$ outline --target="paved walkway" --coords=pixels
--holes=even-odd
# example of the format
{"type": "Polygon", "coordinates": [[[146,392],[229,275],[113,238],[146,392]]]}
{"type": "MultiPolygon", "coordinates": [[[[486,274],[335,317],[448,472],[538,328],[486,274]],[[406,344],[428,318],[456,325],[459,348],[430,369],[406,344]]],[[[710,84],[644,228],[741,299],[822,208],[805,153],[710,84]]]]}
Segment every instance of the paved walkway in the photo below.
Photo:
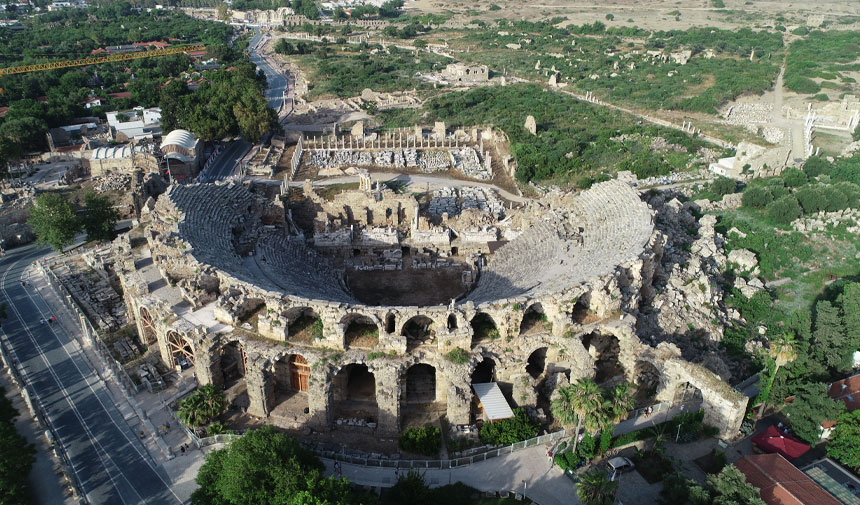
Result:
{"type": "MultiPolygon", "coordinates": [[[[427,484],[434,487],[460,482],[482,491],[506,491],[520,493],[525,489],[525,495],[539,505],[568,505],[579,504],[572,480],[564,475],[557,465],[551,468],[546,453],[546,449],[543,445],[467,466],[448,470],[423,470],[427,484]]],[[[355,484],[377,487],[391,487],[396,481],[395,470],[390,468],[373,468],[341,463],[342,475],[355,484]]],[[[333,460],[324,460],[327,475],[333,475],[333,460]]]]}

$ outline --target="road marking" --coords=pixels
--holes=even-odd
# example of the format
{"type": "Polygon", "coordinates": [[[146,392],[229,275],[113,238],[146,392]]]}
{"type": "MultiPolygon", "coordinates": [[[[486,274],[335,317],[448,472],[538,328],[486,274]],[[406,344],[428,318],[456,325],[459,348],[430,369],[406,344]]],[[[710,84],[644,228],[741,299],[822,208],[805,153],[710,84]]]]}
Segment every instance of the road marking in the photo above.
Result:
{"type": "MultiPolygon", "coordinates": [[[[24,330],[39,353],[41,359],[45,365],[47,370],[57,383],[64,398],[71,408],[75,416],[79,421],[92,445],[114,488],[121,501],[125,504],[127,503],[119,490],[113,477],[99,451],[99,448],[104,449],[95,439],[71,399],[66,388],[62,383],[51,365],[48,361],[41,347],[34,337],[26,322],[14,304],[5,286],[6,279],[8,275],[24,258],[16,261],[8,268],[0,282],[5,296],[10,301],[9,305],[12,310],[20,321],[24,330]]],[[[83,489],[84,485],[73,465],[76,475],[83,489]]],[[[23,291],[27,292],[26,286],[23,291]]],[[[69,459],[71,462],[71,455],[69,459]]]]}
{"type": "MultiPolygon", "coordinates": [[[[166,488],[175,497],[178,503],[183,503],[181,499],[177,496],[170,486],[161,476],[151,463],[148,458],[143,455],[126,433],[116,422],[99,396],[95,391],[86,376],[74,360],[63,344],[53,326],[49,325],[48,327],[50,331],[54,336],[75,367],[83,378],[88,387],[104,410],[114,425],[120,432],[129,444],[135,451],[143,462],[151,469],[166,488]]],[[[30,293],[25,290],[25,291],[39,313],[43,318],[47,318],[44,312],[39,308],[38,304],[33,301],[30,293]]],[[[70,340],[74,342],[74,338],[70,337],[70,340]]],[[[43,303],[47,304],[43,298],[42,300],[43,303]]],[[[84,352],[82,348],[80,352],[84,352]]],[[[125,477],[124,472],[123,475],[125,477]]],[[[128,482],[127,477],[126,480],[128,482]]],[[[135,491],[137,493],[136,488],[135,491]]]]}

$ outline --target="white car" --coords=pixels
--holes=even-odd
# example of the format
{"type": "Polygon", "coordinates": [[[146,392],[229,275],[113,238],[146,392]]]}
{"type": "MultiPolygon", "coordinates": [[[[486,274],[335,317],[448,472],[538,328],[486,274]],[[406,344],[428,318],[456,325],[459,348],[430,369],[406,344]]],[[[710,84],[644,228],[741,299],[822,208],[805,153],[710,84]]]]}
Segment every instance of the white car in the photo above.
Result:
{"type": "Polygon", "coordinates": [[[625,457],[619,457],[610,458],[606,463],[607,469],[611,476],[611,480],[614,480],[617,474],[634,469],[636,467],[631,460],[625,457]]]}

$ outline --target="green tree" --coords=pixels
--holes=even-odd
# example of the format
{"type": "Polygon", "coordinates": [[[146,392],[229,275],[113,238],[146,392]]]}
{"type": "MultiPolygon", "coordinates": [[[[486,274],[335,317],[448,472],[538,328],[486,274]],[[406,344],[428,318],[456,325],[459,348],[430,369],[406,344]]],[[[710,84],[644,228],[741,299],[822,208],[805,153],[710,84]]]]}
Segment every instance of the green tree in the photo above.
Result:
{"type": "Polygon", "coordinates": [[[421,49],[425,49],[428,45],[428,44],[427,40],[423,39],[416,39],[413,44],[416,48],[421,49]]]}
{"type": "Polygon", "coordinates": [[[31,117],[23,117],[25,118],[7,120],[0,124],[0,137],[7,138],[16,144],[19,148],[20,152],[24,153],[34,151],[41,151],[45,149],[47,142],[45,134],[47,133],[48,127],[45,121],[39,118],[31,117]]]}
{"type": "Polygon", "coordinates": [[[18,412],[6,396],[6,390],[0,385],[0,505],[22,505],[30,502],[27,478],[35,461],[35,449],[16,430],[13,421],[18,416],[18,412]]]}
{"type": "Polygon", "coordinates": [[[743,473],[734,466],[727,466],[718,474],[708,476],[704,486],[695,485],[689,488],[689,501],[694,505],[765,505],[764,501],[760,498],[759,489],[748,483],[743,473]]]}
{"type": "Polygon", "coordinates": [[[585,505],[611,505],[614,501],[618,486],[618,481],[610,481],[606,472],[600,469],[594,469],[582,475],[576,483],[576,490],[579,500],[585,505]]]}
{"type": "Polygon", "coordinates": [[[497,445],[508,445],[537,436],[539,425],[529,418],[525,410],[521,408],[513,409],[514,417],[505,419],[492,423],[484,423],[479,434],[481,441],[486,444],[497,445]]]}
{"type": "Polygon", "coordinates": [[[573,439],[572,449],[575,453],[578,442],[578,435],[583,426],[599,426],[598,416],[602,416],[604,401],[602,393],[598,385],[590,378],[582,378],[564,389],[569,389],[567,396],[567,403],[553,401],[551,407],[554,415],[560,414],[558,418],[563,425],[570,426],[564,423],[575,419],[576,423],[573,439]],[[564,412],[564,408],[569,409],[573,415],[564,412]]]}
{"type": "Polygon", "coordinates": [[[827,445],[827,455],[838,460],[845,465],[857,471],[860,467],[860,410],[856,410],[844,414],[839,417],[834,432],[827,445]]]}
{"type": "Polygon", "coordinates": [[[607,428],[619,422],[625,418],[627,414],[634,406],[635,402],[631,390],[630,384],[626,382],[622,382],[615,385],[613,389],[609,392],[609,397],[604,403],[604,407],[607,411],[607,417],[608,424],[600,429],[607,428]]]}
{"type": "Polygon", "coordinates": [[[821,421],[836,421],[845,410],[845,404],[840,401],[834,400],[827,396],[827,386],[823,383],[811,383],[800,386],[794,396],[793,400],[783,411],[791,424],[792,429],[799,438],[813,445],[817,444],[820,440],[821,432],[821,421]]]}
{"type": "Polygon", "coordinates": [[[250,432],[227,447],[208,454],[196,478],[199,488],[192,493],[191,505],[349,505],[368,502],[367,498],[353,494],[346,479],[323,478],[322,473],[324,467],[318,458],[309,451],[301,447],[296,440],[276,431],[270,425],[250,432]]]}
{"type": "Polygon", "coordinates": [[[780,368],[796,360],[797,358],[797,353],[794,346],[794,338],[790,335],[783,335],[781,338],[772,340],[768,349],[768,358],[771,360],[770,373],[767,385],[762,391],[766,393],[762,397],[762,404],[758,412],[757,418],[761,419],[768,403],[774,382],[780,368]]]}
{"type": "Polygon", "coordinates": [[[842,318],[838,307],[834,306],[830,301],[822,300],[817,303],[815,307],[816,312],[814,337],[816,354],[830,367],[842,369],[851,355],[850,350],[846,345],[848,341],[842,328],[842,318]]]}
{"type": "Polygon", "coordinates": [[[77,232],[81,230],[82,224],[71,204],[58,194],[54,193],[45,193],[36,197],[33,205],[30,209],[28,223],[33,230],[37,237],[38,243],[48,245],[58,252],[62,252],[63,248],[72,242],[77,232]]]}
{"type": "Polygon", "coordinates": [[[803,171],[794,167],[787,167],[781,175],[786,186],[791,187],[800,187],[808,182],[807,174],[803,171]]]}
{"type": "Polygon", "coordinates": [[[85,196],[85,215],[83,219],[83,227],[87,234],[88,240],[104,241],[113,239],[115,232],[115,227],[119,217],[118,212],[114,209],[112,201],[108,197],[99,195],[89,191],[85,196]]]}
{"type": "Polygon", "coordinates": [[[716,194],[722,196],[736,192],[737,183],[735,180],[727,177],[717,177],[710,185],[710,190],[716,194]]]}
{"type": "Polygon", "coordinates": [[[767,205],[767,214],[772,220],[779,224],[789,224],[802,215],[803,210],[794,196],[787,195],[774,201],[767,205]]]}
{"type": "Polygon", "coordinates": [[[742,202],[743,206],[748,207],[761,208],[766,206],[773,201],[773,196],[770,191],[766,188],[758,186],[754,186],[745,190],[742,196],[742,202]]]}
{"type": "Polygon", "coordinates": [[[202,426],[222,413],[226,407],[225,394],[213,385],[204,385],[179,403],[177,413],[180,419],[187,425],[191,427],[197,427],[202,426]]]}
{"type": "Polygon", "coordinates": [[[217,7],[216,14],[219,20],[225,21],[229,19],[230,15],[229,6],[225,3],[221,2],[217,7]]]}
{"type": "Polygon", "coordinates": [[[845,344],[841,353],[843,360],[842,366],[846,368],[851,366],[853,362],[853,353],[860,349],[860,283],[852,282],[845,285],[843,292],[839,299],[841,310],[845,340],[845,344]]]}

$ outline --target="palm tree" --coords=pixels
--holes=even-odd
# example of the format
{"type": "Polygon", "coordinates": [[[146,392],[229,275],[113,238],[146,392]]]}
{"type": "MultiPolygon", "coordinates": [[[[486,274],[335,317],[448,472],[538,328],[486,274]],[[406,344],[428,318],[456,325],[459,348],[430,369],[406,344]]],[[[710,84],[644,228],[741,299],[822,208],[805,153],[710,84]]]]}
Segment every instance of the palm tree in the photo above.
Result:
{"type": "Polygon", "coordinates": [[[609,419],[613,425],[623,420],[627,414],[634,406],[634,400],[631,389],[631,384],[626,382],[622,382],[615,385],[610,395],[609,404],[609,419]]]}
{"type": "Polygon", "coordinates": [[[772,374],[770,375],[767,388],[767,395],[762,403],[757,416],[757,420],[761,419],[769,401],[772,387],[778,372],[780,368],[796,360],[798,356],[794,346],[794,337],[790,334],[786,334],[779,338],[771,341],[768,351],[768,357],[772,359],[775,366],[772,374]]]}
{"type": "Polygon", "coordinates": [[[592,431],[601,423],[600,417],[602,416],[603,406],[604,402],[600,388],[591,378],[582,378],[570,386],[571,390],[571,408],[576,418],[576,428],[573,437],[573,445],[572,449],[575,453],[577,447],[579,431],[583,426],[592,431]]]}
{"type": "Polygon", "coordinates": [[[200,427],[219,415],[225,410],[226,404],[223,392],[219,390],[213,385],[207,385],[200,388],[179,403],[177,413],[181,420],[189,427],[200,427]]]}
{"type": "Polygon", "coordinates": [[[594,469],[582,475],[576,485],[577,495],[580,501],[585,505],[610,505],[613,503],[618,486],[618,482],[608,480],[606,472],[599,469],[594,469]]]}

